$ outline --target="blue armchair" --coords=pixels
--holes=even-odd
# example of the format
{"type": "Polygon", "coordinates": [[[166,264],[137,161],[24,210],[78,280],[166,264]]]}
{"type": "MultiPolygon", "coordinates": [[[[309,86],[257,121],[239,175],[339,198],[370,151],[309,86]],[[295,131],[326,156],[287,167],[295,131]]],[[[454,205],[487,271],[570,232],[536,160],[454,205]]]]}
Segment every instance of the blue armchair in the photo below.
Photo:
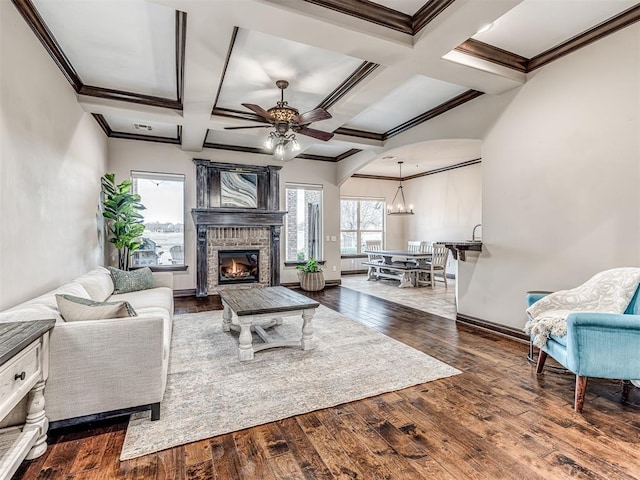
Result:
{"type": "MultiPolygon", "coordinates": [[[[588,377],[628,380],[640,379],[640,286],[623,314],[608,314],[591,312],[575,313],[567,315],[567,335],[560,337],[551,334],[546,344],[540,351],[537,363],[537,374],[541,374],[548,355],[576,375],[576,382],[574,408],[578,413],[582,410],[588,377]]],[[[530,306],[551,292],[527,292],[527,304],[530,306]]],[[[630,386],[630,382],[624,381],[622,401],[626,401],[630,386]]]]}

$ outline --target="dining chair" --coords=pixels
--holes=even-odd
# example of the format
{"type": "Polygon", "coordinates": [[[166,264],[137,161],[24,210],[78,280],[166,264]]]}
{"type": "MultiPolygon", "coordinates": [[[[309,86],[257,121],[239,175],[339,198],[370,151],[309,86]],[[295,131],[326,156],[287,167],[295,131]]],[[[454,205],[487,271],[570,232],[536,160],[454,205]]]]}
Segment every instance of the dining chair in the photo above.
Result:
{"type": "Polygon", "coordinates": [[[416,253],[420,253],[420,247],[422,242],[418,241],[408,241],[408,245],[407,249],[409,252],[416,253]]]}
{"type": "Polygon", "coordinates": [[[425,263],[423,269],[423,274],[428,273],[430,277],[430,283],[433,290],[435,287],[436,275],[441,275],[446,288],[448,287],[447,282],[446,271],[449,249],[443,244],[433,243],[432,248],[432,256],[431,261],[425,263]]]}
{"type": "MultiPolygon", "coordinates": [[[[377,251],[382,250],[382,241],[378,240],[365,240],[365,249],[369,251],[377,251]]],[[[383,256],[374,254],[367,253],[368,258],[368,262],[379,261],[383,261],[383,256]]]]}

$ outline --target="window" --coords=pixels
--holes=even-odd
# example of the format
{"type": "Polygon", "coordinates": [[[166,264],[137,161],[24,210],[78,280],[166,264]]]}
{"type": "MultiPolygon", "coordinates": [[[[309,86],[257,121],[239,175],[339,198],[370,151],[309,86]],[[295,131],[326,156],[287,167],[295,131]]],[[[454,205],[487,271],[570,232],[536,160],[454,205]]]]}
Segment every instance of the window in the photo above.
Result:
{"type": "Polygon", "coordinates": [[[286,208],[288,212],[285,218],[286,262],[304,262],[310,258],[322,259],[322,185],[286,184],[286,208]]]}
{"type": "Polygon", "coordinates": [[[341,202],[341,255],[354,255],[363,253],[366,240],[378,240],[384,243],[384,224],[385,202],[383,199],[367,198],[352,198],[342,197],[341,202]]]}
{"type": "Polygon", "coordinates": [[[140,212],[144,217],[145,230],[142,239],[142,247],[133,254],[133,266],[184,266],[184,175],[159,173],[139,172],[135,171],[131,173],[133,185],[133,191],[141,196],[141,203],[147,208],[140,212]]]}

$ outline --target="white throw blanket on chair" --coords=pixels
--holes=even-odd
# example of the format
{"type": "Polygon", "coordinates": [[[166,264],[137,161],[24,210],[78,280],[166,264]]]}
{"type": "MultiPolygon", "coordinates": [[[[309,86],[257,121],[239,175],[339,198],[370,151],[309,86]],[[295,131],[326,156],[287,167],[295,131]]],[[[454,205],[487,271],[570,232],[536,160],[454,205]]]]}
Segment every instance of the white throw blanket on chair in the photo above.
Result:
{"type": "Polygon", "coordinates": [[[548,295],[539,300],[526,310],[529,318],[524,328],[525,333],[533,336],[533,344],[542,348],[551,334],[561,337],[567,334],[566,318],[570,313],[581,312],[623,313],[632,299],[640,281],[640,268],[625,267],[606,270],[595,275],[585,283],[573,289],[558,291],[548,295]]]}

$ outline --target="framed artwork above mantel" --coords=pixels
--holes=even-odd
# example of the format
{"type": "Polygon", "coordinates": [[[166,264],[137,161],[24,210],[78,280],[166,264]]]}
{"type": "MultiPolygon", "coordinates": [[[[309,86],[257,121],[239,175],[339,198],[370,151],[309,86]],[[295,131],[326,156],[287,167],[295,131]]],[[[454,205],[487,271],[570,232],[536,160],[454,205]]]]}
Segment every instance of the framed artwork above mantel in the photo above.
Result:
{"type": "Polygon", "coordinates": [[[196,172],[197,208],[214,209],[220,208],[268,210],[279,210],[279,174],[280,166],[259,166],[225,163],[199,159],[192,159],[196,166],[196,172]]]}

